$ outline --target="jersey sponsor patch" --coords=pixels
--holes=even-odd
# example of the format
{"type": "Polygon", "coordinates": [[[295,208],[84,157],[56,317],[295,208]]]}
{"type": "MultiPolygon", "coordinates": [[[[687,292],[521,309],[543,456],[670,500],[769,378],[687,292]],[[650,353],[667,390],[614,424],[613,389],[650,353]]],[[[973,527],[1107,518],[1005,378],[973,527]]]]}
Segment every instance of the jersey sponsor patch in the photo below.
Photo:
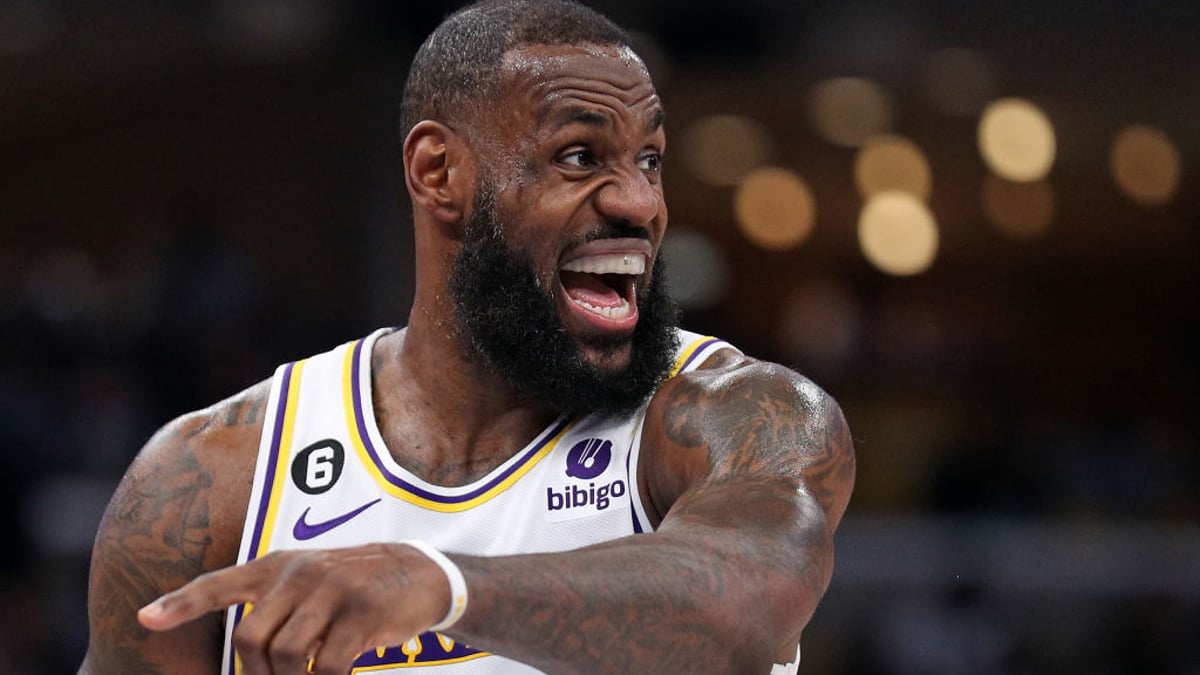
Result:
{"type": "Polygon", "coordinates": [[[598,438],[587,438],[575,444],[568,452],[566,472],[568,476],[583,479],[593,479],[605,471],[611,462],[612,450],[612,441],[598,438]]]}
{"type": "Polygon", "coordinates": [[[556,522],[597,515],[613,510],[622,511],[629,508],[627,479],[619,463],[612,464],[613,441],[602,438],[585,438],[575,443],[566,454],[565,466],[560,478],[552,479],[545,487],[545,514],[548,521],[556,522]]]}

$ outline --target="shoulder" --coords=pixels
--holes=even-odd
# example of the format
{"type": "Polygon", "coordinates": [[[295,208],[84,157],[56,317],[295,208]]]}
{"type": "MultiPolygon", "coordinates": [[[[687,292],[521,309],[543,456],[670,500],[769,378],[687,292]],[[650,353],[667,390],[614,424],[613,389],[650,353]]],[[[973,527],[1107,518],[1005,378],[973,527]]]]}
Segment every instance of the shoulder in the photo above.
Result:
{"type": "Polygon", "coordinates": [[[180,417],[161,428],[145,445],[130,466],[109,503],[95,538],[89,584],[89,618],[91,637],[82,672],[197,672],[217,667],[220,618],[215,616],[169,633],[147,633],[136,621],[137,610],[151,600],[188,582],[200,574],[235,563],[256,460],[257,451],[270,385],[268,380],[212,406],[180,417]]]}
{"type": "Polygon", "coordinates": [[[842,411],[835,399],[807,377],[783,365],[746,356],[731,348],[711,354],[700,367],[667,380],[654,396],[648,407],[644,435],[645,481],[657,511],[663,515],[681,494],[703,483],[741,477],[779,478],[794,481],[813,493],[834,525],[840,519],[853,481],[854,467],[853,443],[842,411]]]}
{"type": "Polygon", "coordinates": [[[244,518],[252,483],[272,380],[266,380],[208,407],[182,416],[165,425],[147,444],[134,464],[149,464],[151,469],[164,477],[174,475],[183,480],[190,480],[197,490],[202,490],[208,509],[208,524],[212,545],[205,561],[205,570],[219,568],[235,562],[244,518]]]}
{"type": "Polygon", "coordinates": [[[206,408],[180,416],[158,430],[135,457],[113,497],[101,527],[101,538],[139,533],[144,539],[125,539],[132,544],[175,546],[175,551],[160,551],[161,556],[180,555],[179,563],[190,567],[178,570],[186,577],[234,563],[252,480],[271,382],[267,380],[206,408]]]}

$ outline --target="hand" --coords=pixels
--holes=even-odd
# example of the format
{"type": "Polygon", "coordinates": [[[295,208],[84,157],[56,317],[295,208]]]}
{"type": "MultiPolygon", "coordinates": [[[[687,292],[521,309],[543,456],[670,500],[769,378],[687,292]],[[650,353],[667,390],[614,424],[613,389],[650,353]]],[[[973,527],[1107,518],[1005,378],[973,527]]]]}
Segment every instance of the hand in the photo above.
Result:
{"type": "Polygon", "coordinates": [[[436,624],[446,613],[450,603],[450,585],[439,567],[417,549],[403,544],[375,544],[333,550],[276,552],[246,564],[209,573],[141,608],[137,620],[147,629],[165,631],[206,614],[239,603],[253,603],[234,632],[233,640],[247,675],[302,673],[309,672],[325,675],[345,675],[358,655],[377,646],[401,644],[436,624]]]}

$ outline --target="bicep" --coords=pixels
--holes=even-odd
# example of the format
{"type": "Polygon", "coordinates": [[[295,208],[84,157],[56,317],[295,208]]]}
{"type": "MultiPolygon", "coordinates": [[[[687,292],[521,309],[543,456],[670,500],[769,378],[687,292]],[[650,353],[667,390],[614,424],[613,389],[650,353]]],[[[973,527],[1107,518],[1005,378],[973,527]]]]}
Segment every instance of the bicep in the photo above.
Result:
{"type": "Polygon", "coordinates": [[[650,406],[644,442],[653,445],[646,481],[654,502],[665,514],[657,533],[706,549],[716,563],[713,570],[724,570],[726,587],[735,589],[737,615],[751,621],[773,640],[779,660],[794,652],[797,641],[830,581],[833,562],[833,534],[847,505],[854,480],[854,454],[839,406],[813,383],[782,366],[749,360],[733,366],[695,372],[668,382],[650,406]]]}
{"type": "Polygon", "coordinates": [[[214,491],[212,472],[198,459],[190,439],[203,430],[204,420],[198,419],[169,425],[152,440],[133,463],[110,502],[101,523],[93,549],[88,605],[91,636],[82,673],[121,673],[216,672],[220,664],[220,617],[208,617],[167,633],[153,633],[139,626],[136,616],[139,608],[166,592],[175,589],[204,571],[214,555],[212,530],[214,491]]]}
{"type": "Polygon", "coordinates": [[[655,448],[646,478],[657,509],[666,515],[704,517],[706,513],[718,521],[745,515],[784,526],[797,517],[810,520],[819,514],[833,532],[847,507],[854,481],[855,463],[852,441],[842,412],[835,401],[812,382],[777,364],[748,360],[736,366],[692,373],[689,377],[672,380],[656,398],[647,419],[648,438],[655,448]],[[740,503],[753,503],[757,508],[735,508],[740,503]]]}

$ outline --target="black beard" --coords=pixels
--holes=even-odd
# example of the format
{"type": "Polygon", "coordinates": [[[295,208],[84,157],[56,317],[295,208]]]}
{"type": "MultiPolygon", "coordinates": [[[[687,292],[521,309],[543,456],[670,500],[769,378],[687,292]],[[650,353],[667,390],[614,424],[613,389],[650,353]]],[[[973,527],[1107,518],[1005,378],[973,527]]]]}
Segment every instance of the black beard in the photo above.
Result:
{"type": "MultiPolygon", "coordinates": [[[[472,216],[466,226],[463,245],[454,262],[448,288],[454,301],[459,339],[465,348],[481,357],[487,368],[507,380],[517,391],[559,413],[570,415],[626,415],[637,409],[669,374],[679,342],[675,329],[678,312],[665,287],[665,274],[661,254],[655,262],[651,282],[638,296],[639,320],[631,336],[587,340],[587,346],[612,352],[631,341],[632,347],[629,365],[612,372],[603,371],[586,362],[562,325],[554,298],[539,285],[530,257],[508,246],[489,190],[482,190],[472,216]]],[[[600,236],[645,236],[645,231],[616,226],[600,236]]]]}

